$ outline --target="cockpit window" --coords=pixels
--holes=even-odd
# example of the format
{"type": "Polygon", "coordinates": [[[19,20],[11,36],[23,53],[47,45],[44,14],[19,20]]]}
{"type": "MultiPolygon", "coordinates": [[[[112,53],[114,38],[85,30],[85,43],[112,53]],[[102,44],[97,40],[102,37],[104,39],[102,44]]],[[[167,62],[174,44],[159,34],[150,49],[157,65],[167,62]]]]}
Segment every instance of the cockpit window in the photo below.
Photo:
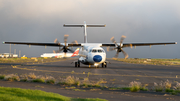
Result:
{"type": "Polygon", "coordinates": [[[88,52],[96,53],[96,52],[100,53],[104,53],[104,50],[100,49],[95,50],[97,49],[93,49],[88,52]]]}
{"type": "Polygon", "coordinates": [[[93,53],[97,52],[97,50],[93,49],[92,51],[93,53]]]}
{"type": "Polygon", "coordinates": [[[104,52],[102,50],[98,50],[99,54],[100,53],[104,52]]]}

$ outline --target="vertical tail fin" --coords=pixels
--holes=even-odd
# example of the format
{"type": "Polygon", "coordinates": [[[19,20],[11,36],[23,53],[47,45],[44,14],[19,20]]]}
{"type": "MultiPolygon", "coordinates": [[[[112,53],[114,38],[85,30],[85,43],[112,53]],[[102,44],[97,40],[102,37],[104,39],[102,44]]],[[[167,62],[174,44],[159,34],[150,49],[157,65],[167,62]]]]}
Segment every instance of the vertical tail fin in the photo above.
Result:
{"type": "Polygon", "coordinates": [[[79,54],[79,48],[77,48],[71,57],[78,56],[79,54]]]}
{"type": "Polygon", "coordinates": [[[87,25],[85,21],[84,20],[84,24],[82,25],[65,25],[65,24],[62,26],[67,27],[84,27],[84,43],[87,43],[87,32],[86,28],[89,27],[105,27],[107,25],[87,25]]]}

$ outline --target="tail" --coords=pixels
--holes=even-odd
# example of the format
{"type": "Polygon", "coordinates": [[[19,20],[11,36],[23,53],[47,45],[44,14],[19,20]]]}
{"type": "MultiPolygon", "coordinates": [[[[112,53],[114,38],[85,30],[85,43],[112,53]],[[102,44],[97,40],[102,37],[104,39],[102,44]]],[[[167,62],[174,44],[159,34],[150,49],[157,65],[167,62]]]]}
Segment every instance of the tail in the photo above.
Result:
{"type": "Polygon", "coordinates": [[[82,25],[65,25],[65,24],[62,26],[66,27],[84,27],[84,43],[87,43],[87,33],[86,28],[89,27],[105,27],[107,25],[87,25],[85,21],[84,20],[84,24],[82,25]]]}
{"type": "Polygon", "coordinates": [[[79,54],[79,48],[77,48],[74,53],[73,53],[71,57],[78,56],[79,54]]]}

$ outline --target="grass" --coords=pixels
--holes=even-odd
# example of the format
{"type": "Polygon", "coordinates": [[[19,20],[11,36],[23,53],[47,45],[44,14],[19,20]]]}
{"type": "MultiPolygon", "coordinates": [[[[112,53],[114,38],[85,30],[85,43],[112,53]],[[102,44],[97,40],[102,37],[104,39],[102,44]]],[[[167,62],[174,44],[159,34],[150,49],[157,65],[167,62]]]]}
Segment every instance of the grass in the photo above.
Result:
{"type": "MultiPolygon", "coordinates": [[[[19,76],[17,75],[19,74],[14,74],[4,75],[0,74],[0,78],[5,80],[12,81],[20,81],[27,82],[25,81],[31,82],[35,82],[51,84],[58,84],[63,85],[67,88],[64,89],[68,89],[67,86],[71,86],[69,88],[73,86],[83,88],[89,88],[93,89],[98,88],[102,90],[108,90],[106,89],[113,90],[128,90],[132,92],[144,91],[148,91],[147,87],[148,85],[149,84],[144,84],[144,87],[141,83],[141,82],[134,81],[130,82],[129,87],[121,87],[123,88],[115,87],[114,88],[112,87],[108,88],[107,86],[101,86],[100,84],[106,83],[108,82],[103,79],[99,79],[101,80],[94,82],[96,81],[89,81],[89,78],[85,78],[80,80],[79,78],[73,76],[69,76],[60,78],[60,82],[58,83],[54,82],[57,80],[54,77],[50,76],[35,75],[34,73],[30,73],[29,75],[27,74],[23,74],[19,76]]],[[[180,83],[178,82],[176,82],[176,85],[172,87],[172,82],[171,82],[168,80],[164,81],[162,81],[158,84],[159,83],[154,82],[154,91],[159,92],[164,92],[169,93],[173,95],[176,95],[180,93],[180,83]]],[[[76,88],[71,88],[72,90],[76,88]]]]}
{"type": "Polygon", "coordinates": [[[18,75],[14,74],[8,74],[10,75],[6,75],[4,78],[5,80],[12,81],[20,81],[20,79],[18,75]]]}
{"type": "Polygon", "coordinates": [[[47,80],[46,83],[49,84],[55,84],[55,79],[50,79],[52,80],[47,80]]]}
{"type": "Polygon", "coordinates": [[[120,89],[125,90],[130,90],[130,87],[123,87],[120,89]]]}
{"type": "Polygon", "coordinates": [[[0,79],[4,79],[5,77],[5,75],[0,75],[0,79]]]}
{"type": "Polygon", "coordinates": [[[31,81],[34,82],[45,83],[45,80],[40,78],[38,78],[31,81]]]}
{"type": "Polygon", "coordinates": [[[180,65],[180,59],[151,59],[137,58],[138,59],[134,58],[136,59],[132,58],[125,59],[123,58],[117,58],[119,59],[115,58],[114,60],[121,61],[129,63],[140,64],[144,64],[159,65],[180,65]]]}
{"type": "Polygon", "coordinates": [[[1,101],[108,101],[104,99],[95,98],[97,99],[85,98],[87,99],[76,98],[72,98],[64,96],[54,93],[41,91],[42,90],[36,90],[24,89],[16,88],[4,87],[0,87],[0,95],[1,101]]]}
{"type": "Polygon", "coordinates": [[[111,87],[113,88],[109,88],[109,90],[121,90],[123,88],[116,87],[118,88],[115,87],[111,87]]]}
{"type": "Polygon", "coordinates": [[[46,58],[48,59],[44,58],[29,58],[25,59],[21,58],[0,58],[0,63],[38,63],[51,62],[62,60],[63,59],[57,58],[46,58]]]}
{"type": "Polygon", "coordinates": [[[131,92],[135,92],[140,91],[141,86],[142,86],[141,82],[133,81],[131,83],[130,81],[129,87],[130,85],[130,90],[131,92]]]}
{"type": "Polygon", "coordinates": [[[75,89],[71,89],[74,91],[81,91],[85,92],[87,90],[75,89]]]}

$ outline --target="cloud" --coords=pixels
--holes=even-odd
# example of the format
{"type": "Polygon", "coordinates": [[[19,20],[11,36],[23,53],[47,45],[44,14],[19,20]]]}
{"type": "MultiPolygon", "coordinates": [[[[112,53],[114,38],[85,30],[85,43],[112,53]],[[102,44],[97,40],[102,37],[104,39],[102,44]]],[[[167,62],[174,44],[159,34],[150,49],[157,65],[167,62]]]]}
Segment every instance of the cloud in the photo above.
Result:
{"type": "MultiPolygon", "coordinates": [[[[128,42],[158,42],[175,41],[179,41],[180,33],[179,26],[180,28],[180,9],[179,5],[180,1],[172,0],[171,1],[165,0],[110,0],[47,0],[0,0],[0,41],[9,41],[48,42],[53,42],[54,38],[58,38],[62,43],[64,34],[69,34],[68,43],[74,40],[78,40],[78,42],[83,42],[83,32],[82,28],[63,28],[63,24],[82,24],[84,20],[89,24],[104,24],[108,25],[104,28],[87,28],[89,42],[98,42],[111,43],[110,39],[113,35],[118,42],[119,42],[121,35],[125,35],[128,37],[123,41],[128,42]]],[[[24,53],[30,56],[32,55],[27,51],[31,50],[27,47],[22,49],[28,53],[24,53]]],[[[4,49],[0,48],[0,53],[5,51],[9,49],[3,44],[4,49]]],[[[44,46],[43,51],[37,50],[38,52],[34,55],[39,55],[44,52],[44,46]]],[[[148,54],[156,57],[158,57],[158,53],[150,53],[148,54]]],[[[143,57],[144,55],[136,55],[129,55],[136,58],[138,56],[143,57]]],[[[165,49],[164,54],[173,50],[165,49]]],[[[45,50],[46,51],[52,52],[51,47],[45,50]]],[[[111,58],[115,53],[109,53],[111,58]]],[[[160,49],[152,48],[156,51],[160,51],[160,49]]],[[[26,46],[17,46],[19,49],[26,46]]],[[[143,50],[140,50],[139,53],[143,53],[143,50]]],[[[132,52],[135,50],[127,50],[128,51],[132,52]]],[[[180,48],[173,47],[177,50],[180,48]]],[[[2,47],[1,43],[0,47],[2,47]]]]}

